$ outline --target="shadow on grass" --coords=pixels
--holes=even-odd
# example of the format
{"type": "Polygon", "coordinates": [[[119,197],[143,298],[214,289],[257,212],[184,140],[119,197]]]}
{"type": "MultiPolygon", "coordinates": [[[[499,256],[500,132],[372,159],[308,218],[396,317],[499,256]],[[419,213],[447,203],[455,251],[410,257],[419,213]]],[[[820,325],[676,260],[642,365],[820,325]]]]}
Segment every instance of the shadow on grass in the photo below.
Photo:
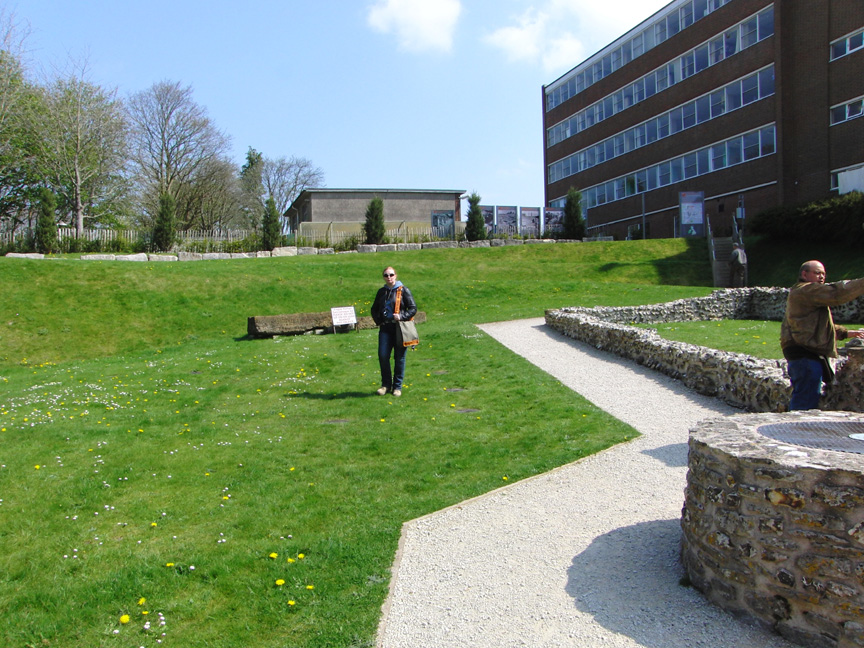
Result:
{"type": "Polygon", "coordinates": [[[316,393],[304,392],[293,394],[286,394],[285,398],[304,398],[312,400],[338,400],[354,398],[365,398],[372,397],[381,398],[374,392],[369,393],[365,392],[350,391],[352,392],[330,393],[316,393]]]}
{"type": "Polygon", "coordinates": [[[615,274],[624,277],[635,277],[640,268],[645,268],[648,273],[653,271],[657,276],[660,284],[673,285],[691,285],[700,286],[713,284],[713,280],[707,243],[706,239],[687,239],[685,250],[677,254],[656,259],[631,262],[626,260],[622,261],[610,261],[599,266],[596,271],[603,274],[615,274]]]}

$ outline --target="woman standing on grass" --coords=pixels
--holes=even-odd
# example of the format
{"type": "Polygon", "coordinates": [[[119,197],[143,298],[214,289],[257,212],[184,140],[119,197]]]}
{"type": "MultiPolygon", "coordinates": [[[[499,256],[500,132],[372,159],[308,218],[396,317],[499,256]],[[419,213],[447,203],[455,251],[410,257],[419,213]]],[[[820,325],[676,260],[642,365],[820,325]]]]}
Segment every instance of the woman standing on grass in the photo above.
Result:
{"type": "Polygon", "coordinates": [[[376,393],[383,396],[390,390],[395,397],[401,396],[406,360],[406,348],[401,344],[398,321],[412,319],[418,310],[410,290],[400,282],[394,269],[389,266],[382,272],[386,284],[378,290],[371,309],[371,314],[375,323],[379,326],[378,345],[378,354],[381,373],[381,386],[376,393]],[[393,351],[395,366],[391,373],[390,361],[391,351],[393,351]]]}

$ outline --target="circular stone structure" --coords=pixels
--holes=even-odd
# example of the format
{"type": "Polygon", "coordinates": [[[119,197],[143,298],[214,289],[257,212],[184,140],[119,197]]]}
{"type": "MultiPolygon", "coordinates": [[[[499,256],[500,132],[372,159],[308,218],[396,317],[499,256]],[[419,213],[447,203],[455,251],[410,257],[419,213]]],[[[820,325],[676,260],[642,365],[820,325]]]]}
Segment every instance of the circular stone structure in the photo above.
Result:
{"type": "Polygon", "coordinates": [[[705,421],[690,432],[688,472],[682,520],[682,561],[692,584],[712,602],[729,611],[750,617],[770,626],[791,641],[808,646],[864,647],[864,414],[810,411],[781,414],[747,414],[705,421]]]}

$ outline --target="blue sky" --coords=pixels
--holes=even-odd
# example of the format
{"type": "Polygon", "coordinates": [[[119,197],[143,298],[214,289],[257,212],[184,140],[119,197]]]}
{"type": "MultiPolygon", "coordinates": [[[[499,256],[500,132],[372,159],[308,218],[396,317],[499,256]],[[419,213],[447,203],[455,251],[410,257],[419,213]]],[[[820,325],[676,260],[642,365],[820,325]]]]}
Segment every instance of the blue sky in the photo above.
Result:
{"type": "Polygon", "coordinates": [[[535,206],[543,205],[542,87],[667,4],[665,0],[333,0],[251,0],[244,2],[185,0],[24,0],[4,6],[30,33],[25,43],[31,68],[47,75],[68,68],[69,60],[87,61],[89,80],[128,96],[164,79],[192,86],[196,102],[205,107],[216,126],[231,137],[234,161],[241,164],[250,145],[268,157],[305,157],[324,170],[327,186],[337,188],[412,188],[478,191],[484,204],[535,206]]]}

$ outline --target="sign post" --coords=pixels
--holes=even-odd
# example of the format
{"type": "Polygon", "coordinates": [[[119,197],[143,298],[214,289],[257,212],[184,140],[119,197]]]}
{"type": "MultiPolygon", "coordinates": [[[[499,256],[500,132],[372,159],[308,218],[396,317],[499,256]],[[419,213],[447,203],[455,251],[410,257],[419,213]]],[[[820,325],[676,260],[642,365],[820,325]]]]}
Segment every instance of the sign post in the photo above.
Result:
{"type": "Polygon", "coordinates": [[[331,317],[334,328],[334,332],[346,332],[351,330],[355,330],[357,321],[356,314],[353,306],[347,307],[337,307],[331,308],[331,317]]]}
{"type": "Polygon", "coordinates": [[[696,238],[705,236],[704,217],[704,192],[679,192],[679,208],[681,228],[681,235],[686,238],[696,238]]]}

